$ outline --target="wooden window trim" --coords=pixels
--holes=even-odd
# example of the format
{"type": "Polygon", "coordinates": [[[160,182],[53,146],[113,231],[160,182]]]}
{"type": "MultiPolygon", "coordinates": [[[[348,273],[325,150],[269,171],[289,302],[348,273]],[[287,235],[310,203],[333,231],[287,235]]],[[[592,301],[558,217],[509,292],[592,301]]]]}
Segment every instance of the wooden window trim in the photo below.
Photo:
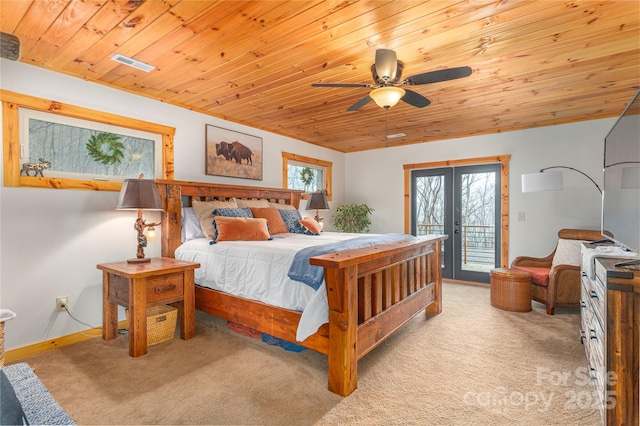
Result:
{"type": "Polygon", "coordinates": [[[501,186],[500,190],[501,202],[501,266],[504,268],[508,267],[509,251],[509,184],[508,180],[510,155],[501,155],[503,156],[471,158],[456,160],[451,160],[403,165],[404,171],[404,195],[405,199],[404,208],[404,233],[410,233],[411,197],[411,170],[416,169],[423,169],[493,163],[501,163],[501,186]]]}
{"type": "Polygon", "coordinates": [[[101,181],[28,176],[20,176],[20,131],[19,108],[24,108],[122,127],[158,134],[162,136],[162,168],[161,175],[156,179],[174,179],[174,140],[175,128],[170,127],[94,110],[8,91],[0,89],[0,98],[2,102],[3,132],[4,186],[11,187],[31,187],[64,189],[119,191],[123,182],[115,181],[101,181]]]}
{"type": "MultiPolygon", "coordinates": [[[[325,188],[327,192],[327,197],[328,201],[332,201],[332,163],[330,162],[313,158],[286,152],[282,152],[283,164],[283,188],[287,188],[288,184],[288,165],[289,161],[293,161],[305,163],[319,166],[325,168],[325,188]]],[[[301,199],[307,199],[309,195],[303,194],[301,199]]]]}

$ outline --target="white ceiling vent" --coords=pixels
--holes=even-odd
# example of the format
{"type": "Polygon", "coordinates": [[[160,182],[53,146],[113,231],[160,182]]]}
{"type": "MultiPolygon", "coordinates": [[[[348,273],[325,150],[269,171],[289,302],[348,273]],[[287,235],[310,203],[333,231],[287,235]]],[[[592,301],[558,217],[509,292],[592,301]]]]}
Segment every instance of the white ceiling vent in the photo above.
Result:
{"type": "Polygon", "coordinates": [[[143,71],[148,72],[156,68],[155,66],[145,63],[123,55],[117,53],[110,58],[117,62],[139,69],[143,71]]]}
{"type": "Polygon", "coordinates": [[[402,137],[406,136],[406,134],[402,133],[399,133],[395,134],[387,135],[387,139],[399,138],[402,137]]]}

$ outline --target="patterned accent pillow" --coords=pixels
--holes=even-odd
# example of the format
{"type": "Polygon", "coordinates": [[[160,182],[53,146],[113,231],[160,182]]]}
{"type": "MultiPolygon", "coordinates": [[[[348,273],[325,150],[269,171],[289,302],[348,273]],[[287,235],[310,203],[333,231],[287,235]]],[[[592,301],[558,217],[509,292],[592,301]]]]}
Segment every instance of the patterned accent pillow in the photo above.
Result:
{"type": "Polygon", "coordinates": [[[298,222],[303,218],[298,210],[280,209],[278,211],[287,227],[289,233],[305,233],[305,228],[298,222]]]}
{"type": "Polygon", "coordinates": [[[213,212],[213,216],[234,217],[239,217],[252,218],[253,216],[250,208],[216,208],[213,212]]]}

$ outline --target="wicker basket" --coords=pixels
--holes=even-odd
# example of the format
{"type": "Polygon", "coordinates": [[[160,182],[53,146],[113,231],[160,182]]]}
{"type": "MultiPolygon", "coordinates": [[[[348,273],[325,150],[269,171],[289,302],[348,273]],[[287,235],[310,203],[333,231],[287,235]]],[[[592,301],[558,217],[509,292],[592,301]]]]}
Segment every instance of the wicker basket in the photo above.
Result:
{"type": "MultiPolygon", "coordinates": [[[[147,346],[151,346],[174,339],[178,310],[171,306],[163,305],[147,308],[147,346]]],[[[127,322],[129,322],[129,314],[128,310],[125,311],[127,322]]]]}

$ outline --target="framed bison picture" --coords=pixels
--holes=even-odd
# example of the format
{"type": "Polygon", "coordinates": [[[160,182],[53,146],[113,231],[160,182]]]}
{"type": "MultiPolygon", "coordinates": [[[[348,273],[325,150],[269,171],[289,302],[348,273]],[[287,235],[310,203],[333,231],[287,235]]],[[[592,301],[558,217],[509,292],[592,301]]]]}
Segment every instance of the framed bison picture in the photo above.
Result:
{"type": "Polygon", "coordinates": [[[262,138],[206,124],[206,155],[205,174],[247,179],[262,180],[263,145],[262,138]]]}

